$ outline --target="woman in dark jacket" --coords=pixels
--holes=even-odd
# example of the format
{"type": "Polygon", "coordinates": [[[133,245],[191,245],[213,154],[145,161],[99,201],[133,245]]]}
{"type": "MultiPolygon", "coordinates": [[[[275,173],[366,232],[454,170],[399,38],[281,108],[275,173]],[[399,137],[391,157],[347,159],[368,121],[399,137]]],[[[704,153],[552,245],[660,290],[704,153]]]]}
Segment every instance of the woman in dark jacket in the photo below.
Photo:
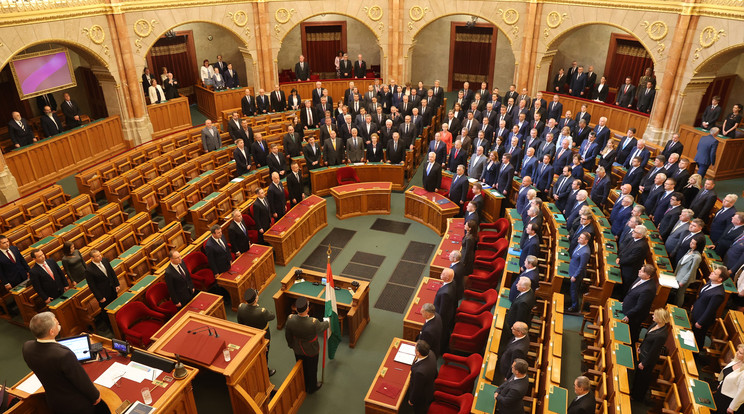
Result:
{"type": "Polygon", "coordinates": [[[366,160],[369,162],[382,162],[383,158],[383,150],[382,145],[379,141],[378,134],[374,133],[371,136],[371,140],[370,144],[367,144],[366,151],[366,160]]]}
{"type": "Polygon", "coordinates": [[[617,151],[615,143],[613,140],[609,140],[604,149],[600,153],[599,167],[600,165],[605,169],[609,176],[611,176],[611,170],[614,163],[617,155],[617,151]]]}
{"type": "Polygon", "coordinates": [[[643,401],[650,386],[656,379],[656,375],[654,375],[654,369],[668,337],[669,331],[670,314],[665,308],[658,308],[653,313],[653,322],[641,344],[638,355],[638,365],[634,377],[634,381],[631,396],[635,401],[643,401]]]}
{"type": "Polygon", "coordinates": [[[498,155],[496,151],[492,151],[489,155],[489,158],[487,163],[483,170],[480,178],[481,182],[488,184],[490,186],[494,186],[495,183],[498,176],[498,169],[500,165],[497,157],[498,155]]]}
{"type": "Polygon", "coordinates": [[[698,174],[694,174],[689,177],[687,185],[682,188],[682,192],[684,196],[684,207],[689,208],[692,201],[700,190],[702,182],[702,177],[698,174]]]}
{"type": "Polygon", "coordinates": [[[62,262],[64,270],[70,278],[76,283],[77,283],[85,279],[86,264],[79,251],[78,252],[73,243],[68,241],[64,243],[63,249],[64,255],[62,259],[62,262]]]}

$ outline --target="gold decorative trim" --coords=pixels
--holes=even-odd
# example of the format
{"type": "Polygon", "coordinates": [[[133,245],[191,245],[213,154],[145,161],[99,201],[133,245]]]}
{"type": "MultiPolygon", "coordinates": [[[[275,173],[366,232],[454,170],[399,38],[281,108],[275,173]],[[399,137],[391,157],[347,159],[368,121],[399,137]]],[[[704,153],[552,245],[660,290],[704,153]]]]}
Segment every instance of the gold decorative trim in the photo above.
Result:
{"type": "Polygon", "coordinates": [[[274,17],[276,21],[280,24],[284,24],[288,22],[291,18],[292,14],[295,13],[295,9],[291,9],[287,10],[286,8],[280,8],[275,11],[274,17]]]}
{"type": "Polygon", "coordinates": [[[546,17],[546,21],[548,28],[554,29],[560,26],[565,18],[568,17],[566,13],[561,14],[556,11],[551,11],[546,17]]]}
{"type": "Polygon", "coordinates": [[[367,15],[369,19],[376,22],[380,20],[383,16],[384,13],[382,8],[378,5],[374,5],[370,7],[364,7],[363,9],[367,15]]]}
{"type": "Polygon", "coordinates": [[[87,35],[92,42],[97,45],[101,45],[105,39],[105,32],[100,25],[95,24],[89,28],[83,28],[81,32],[87,35]]]}
{"type": "Polygon", "coordinates": [[[133,28],[136,35],[141,38],[148,37],[152,32],[157,21],[155,20],[148,21],[144,19],[139,19],[134,23],[133,28]]]}
{"type": "Polygon", "coordinates": [[[695,49],[694,53],[693,60],[696,60],[700,58],[700,52],[704,49],[706,49],[712,46],[719,40],[721,36],[725,36],[726,34],[724,29],[717,30],[712,26],[708,26],[701,30],[699,37],[699,42],[700,46],[695,49]]]}
{"type": "Polygon", "coordinates": [[[518,21],[520,16],[517,10],[513,9],[511,9],[503,10],[499,9],[499,14],[501,14],[503,20],[506,24],[511,25],[516,24],[518,21]]]}
{"type": "MultiPolygon", "coordinates": [[[[430,11],[428,7],[422,7],[418,5],[413,5],[409,10],[409,16],[410,18],[413,22],[417,22],[421,20],[425,15],[427,13],[430,11]]],[[[409,23],[409,28],[411,25],[411,23],[409,23]]]]}
{"type": "Polygon", "coordinates": [[[647,21],[643,21],[640,25],[645,28],[645,30],[650,39],[657,42],[656,52],[661,56],[665,48],[665,44],[661,41],[667,36],[669,29],[667,24],[662,21],[655,21],[651,23],[647,21]]]}
{"type": "Polygon", "coordinates": [[[248,16],[246,12],[242,10],[239,10],[234,13],[230,12],[227,13],[227,16],[231,18],[234,24],[239,27],[244,27],[248,22],[248,16]]]}

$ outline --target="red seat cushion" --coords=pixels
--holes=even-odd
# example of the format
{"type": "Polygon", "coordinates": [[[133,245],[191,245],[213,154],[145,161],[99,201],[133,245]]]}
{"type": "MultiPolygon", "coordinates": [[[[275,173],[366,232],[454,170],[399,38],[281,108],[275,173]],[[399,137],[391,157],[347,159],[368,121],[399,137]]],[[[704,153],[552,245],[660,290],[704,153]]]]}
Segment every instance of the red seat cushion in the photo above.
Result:
{"type": "Polygon", "coordinates": [[[139,322],[129,329],[140,333],[143,337],[145,342],[141,346],[146,346],[150,344],[150,339],[164,324],[159,321],[151,319],[146,319],[139,322]]]}

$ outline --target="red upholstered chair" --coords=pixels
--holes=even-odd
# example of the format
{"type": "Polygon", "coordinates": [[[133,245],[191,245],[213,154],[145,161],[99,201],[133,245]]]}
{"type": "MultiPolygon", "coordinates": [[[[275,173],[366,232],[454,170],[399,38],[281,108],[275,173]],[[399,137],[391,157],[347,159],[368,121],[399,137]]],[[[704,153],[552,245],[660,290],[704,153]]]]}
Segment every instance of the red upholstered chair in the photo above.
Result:
{"type": "Polygon", "coordinates": [[[209,267],[208,260],[205,254],[200,251],[195,251],[190,253],[183,258],[183,261],[186,265],[190,273],[196,289],[203,290],[208,290],[215,282],[215,278],[213,273],[209,267]]]}
{"type": "Polygon", "coordinates": [[[444,196],[446,196],[449,192],[452,180],[452,178],[448,176],[442,176],[441,184],[439,190],[437,190],[438,193],[444,196]]]}
{"type": "Polygon", "coordinates": [[[178,309],[170,298],[166,283],[164,282],[160,282],[153,285],[146,291],[145,298],[147,306],[156,311],[163,314],[168,318],[170,318],[178,312],[178,309]]]}
{"type": "Polygon", "coordinates": [[[495,243],[497,240],[504,239],[506,238],[504,236],[500,236],[497,232],[489,231],[485,231],[483,232],[479,232],[478,235],[478,243],[495,243]]]}
{"type": "Polygon", "coordinates": [[[466,414],[470,413],[474,398],[472,394],[468,393],[457,396],[450,395],[446,393],[435,390],[433,403],[429,406],[428,414],[466,414]]]}
{"type": "Polygon", "coordinates": [[[337,184],[340,185],[351,184],[361,182],[357,175],[355,169],[351,167],[341,167],[336,172],[337,184]]]}
{"type": "Polygon", "coordinates": [[[491,243],[479,243],[475,252],[475,256],[474,256],[476,260],[491,261],[495,260],[497,258],[501,258],[505,257],[508,247],[508,241],[502,238],[491,243]]]}
{"type": "Polygon", "coordinates": [[[493,316],[491,312],[485,312],[476,316],[463,313],[456,314],[456,322],[450,338],[450,349],[453,351],[458,351],[469,354],[482,352],[488,336],[492,322],[493,316]]]}
{"type": "Polygon", "coordinates": [[[484,292],[479,292],[471,290],[466,290],[464,293],[464,297],[457,309],[457,313],[466,313],[472,315],[478,315],[483,312],[491,311],[498,301],[499,293],[494,289],[489,289],[484,292]]]}
{"type": "Polygon", "coordinates": [[[165,323],[165,317],[163,314],[150,309],[142,302],[137,301],[133,301],[122,306],[115,315],[117,325],[127,341],[133,345],[144,349],[150,344],[152,335],[156,333],[165,323]]]}
{"type": "Polygon", "coordinates": [[[473,391],[474,383],[480,372],[483,359],[480,354],[472,354],[466,357],[445,353],[443,357],[445,363],[441,367],[435,382],[435,390],[447,393],[453,395],[459,395],[469,393],[473,391]]]}
{"type": "Polygon", "coordinates": [[[496,289],[499,285],[499,281],[503,274],[505,269],[505,260],[502,258],[498,258],[492,262],[486,263],[478,261],[474,264],[474,269],[472,274],[467,277],[468,289],[480,291],[485,291],[489,289],[496,289]]]}
{"type": "MultiPolygon", "coordinates": [[[[247,228],[249,238],[252,243],[258,243],[258,232],[255,228],[255,222],[251,215],[248,214],[242,214],[244,226],[247,228]]],[[[252,204],[251,206],[251,213],[252,215],[252,204]]]]}
{"type": "Polygon", "coordinates": [[[483,236],[487,235],[491,236],[494,232],[501,237],[506,237],[507,234],[510,228],[510,223],[508,219],[502,217],[498,219],[492,223],[481,223],[479,226],[479,236],[483,236]]]}
{"type": "Polygon", "coordinates": [[[319,80],[320,78],[321,77],[317,74],[311,74],[310,76],[310,80],[315,81],[319,80]]]}

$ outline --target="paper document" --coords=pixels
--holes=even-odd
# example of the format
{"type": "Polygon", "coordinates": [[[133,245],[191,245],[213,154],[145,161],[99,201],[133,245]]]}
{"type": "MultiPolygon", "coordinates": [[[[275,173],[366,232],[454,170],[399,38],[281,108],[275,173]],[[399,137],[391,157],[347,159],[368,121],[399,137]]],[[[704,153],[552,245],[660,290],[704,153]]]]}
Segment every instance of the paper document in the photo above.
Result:
{"type": "Polygon", "coordinates": [[[412,364],[416,357],[415,352],[415,346],[410,344],[401,344],[396,355],[394,359],[397,362],[403,363],[408,365],[412,364]]]}
{"type": "Polygon", "coordinates": [[[117,362],[115,362],[93,382],[106,388],[110,388],[122,377],[123,377],[127,370],[127,366],[117,362]]]}
{"type": "Polygon", "coordinates": [[[131,380],[135,382],[141,382],[146,379],[150,381],[154,380],[159,376],[162,371],[151,367],[134,362],[130,362],[127,366],[127,371],[124,377],[131,380]]]}
{"type": "Polygon", "coordinates": [[[680,332],[680,337],[683,341],[684,344],[691,347],[696,346],[694,335],[692,331],[682,330],[680,332]]]}
{"type": "Polygon", "coordinates": [[[660,285],[674,289],[678,289],[679,285],[675,277],[670,275],[665,274],[661,274],[658,280],[660,285]]]}
{"type": "Polygon", "coordinates": [[[34,394],[42,388],[42,384],[36,375],[32,373],[32,375],[19,385],[16,389],[24,392],[30,394],[34,394]]]}

